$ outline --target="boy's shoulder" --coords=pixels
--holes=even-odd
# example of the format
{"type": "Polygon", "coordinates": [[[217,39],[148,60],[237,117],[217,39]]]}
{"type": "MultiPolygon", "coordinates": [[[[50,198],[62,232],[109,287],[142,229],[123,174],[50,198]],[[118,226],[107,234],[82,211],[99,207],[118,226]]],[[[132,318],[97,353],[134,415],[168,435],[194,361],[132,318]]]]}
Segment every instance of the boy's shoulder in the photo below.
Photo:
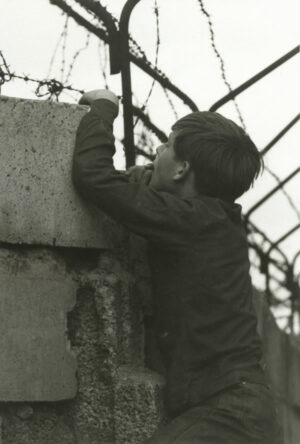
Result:
{"type": "Polygon", "coordinates": [[[229,202],[224,200],[203,195],[198,195],[191,198],[190,197],[190,201],[195,213],[201,213],[202,215],[206,215],[209,219],[222,222],[228,219],[232,220],[233,219],[237,221],[241,222],[241,216],[242,210],[241,205],[234,202],[229,202]]]}

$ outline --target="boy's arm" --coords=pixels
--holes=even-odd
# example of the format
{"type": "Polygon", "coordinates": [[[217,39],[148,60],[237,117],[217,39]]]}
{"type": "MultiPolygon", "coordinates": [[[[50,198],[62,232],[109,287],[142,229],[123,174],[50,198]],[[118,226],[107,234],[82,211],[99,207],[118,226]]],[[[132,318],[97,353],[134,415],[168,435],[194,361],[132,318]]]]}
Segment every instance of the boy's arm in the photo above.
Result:
{"type": "Polygon", "coordinates": [[[91,103],[91,110],[82,118],[77,132],[73,166],[73,181],[80,194],[95,204],[105,213],[134,232],[154,241],[160,241],[179,244],[186,241],[186,225],[180,213],[187,204],[183,201],[168,193],[157,191],[143,183],[134,183],[130,182],[130,176],[115,170],[112,159],[115,152],[113,132],[113,122],[118,113],[118,106],[108,98],[97,99],[91,103]]]}

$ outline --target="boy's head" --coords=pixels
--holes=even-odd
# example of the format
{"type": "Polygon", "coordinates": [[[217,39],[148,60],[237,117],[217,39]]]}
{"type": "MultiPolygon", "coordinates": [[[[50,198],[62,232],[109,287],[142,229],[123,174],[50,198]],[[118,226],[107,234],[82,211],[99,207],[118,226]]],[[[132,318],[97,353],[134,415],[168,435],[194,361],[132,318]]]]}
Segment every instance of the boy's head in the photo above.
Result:
{"type": "Polygon", "coordinates": [[[167,143],[159,147],[157,157],[154,162],[154,169],[151,184],[156,188],[174,192],[183,186],[192,185],[197,193],[229,201],[233,201],[247,191],[262,170],[263,164],[261,157],[256,147],[244,130],[230,120],[215,112],[193,112],[180,119],[173,125],[171,134],[167,143]]]}

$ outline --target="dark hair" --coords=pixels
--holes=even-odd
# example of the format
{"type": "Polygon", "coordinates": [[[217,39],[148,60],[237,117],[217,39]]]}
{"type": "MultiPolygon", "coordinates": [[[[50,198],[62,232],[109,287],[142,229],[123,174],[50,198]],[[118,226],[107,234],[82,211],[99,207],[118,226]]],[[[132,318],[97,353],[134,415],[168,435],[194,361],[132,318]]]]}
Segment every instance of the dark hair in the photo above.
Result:
{"type": "Polygon", "coordinates": [[[249,189],[263,168],[263,162],[259,152],[255,145],[243,129],[230,120],[217,113],[211,112],[193,112],[177,121],[171,128],[175,133],[174,151],[181,160],[188,160],[195,175],[197,192],[226,200],[233,201],[249,189]]]}

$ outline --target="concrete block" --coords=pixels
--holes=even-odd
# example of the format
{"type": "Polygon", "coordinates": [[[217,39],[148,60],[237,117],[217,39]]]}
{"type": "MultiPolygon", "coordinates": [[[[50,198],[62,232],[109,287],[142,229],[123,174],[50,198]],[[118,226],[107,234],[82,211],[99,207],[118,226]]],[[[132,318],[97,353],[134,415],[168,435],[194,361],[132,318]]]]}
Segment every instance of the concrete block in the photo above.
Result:
{"type": "MultiPolygon", "coordinates": [[[[75,437],[66,413],[62,409],[62,402],[59,407],[56,403],[39,403],[34,405],[33,414],[29,417],[20,417],[18,413],[21,407],[16,404],[9,404],[3,413],[3,440],[0,444],[74,444],[75,437]]],[[[70,415],[70,406],[69,408],[69,417],[70,415]]],[[[77,441],[82,444],[82,441],[77,441]]]]}
{"type": "Polygon", "coordinates": [[[105,248],[113,246],[123,238],[124,234],[114,223],[95,208],[82,201],[74,190],[71,180],[71,165],[76,131],[80,120],[87,111],[87,107],[44,101],[18,99],[0,96],[0,185],[2,192],[0,196],[0,242],[95,248],[105,248]]]}
{"type": "Polygon", "coordinates": [[[282,416],[283,428],[283,440],[284,444],[299,444],[300,430],[300,414],[299,409],[295,409],[289,404],[281,403],[280,408],[282,416]]]}
{"type": "Polygon", "coordinates": [[[75,303],[75,286],[68,276],[61,271],[57,263],[40,250],[29,254],[28,252],[19,253],[12,251],[0,249],[0,354],[1,358],[0,373],[0,401],[56,401],[74,397],[76,393],[76,359],[70,350],[70,346],[66,336],[67,322],[67,312],[71,310],[75,303]]]}
{"type": "Polygon", "coordinates": [[[266,372],[272,387],[276,395],[284,399],[287,399],[287,389],[288,367],[288,349],[289,345],[288,340],[288,335],[279,329],[272,314],[266,306],[263,319],[263,331],[262,333],[264,358],[266,363],[266,372]]]}
{"type": "Polygon", "coordinates": [[[142,444],[148,437],[152,435],[158,426],[160,424],[166,420],[166,414],[163,403],[164,379],[159,375],[145,368],[136,368],[128,366],[122,366],[116,374],[115,397],[115,434],[116,444],[142,444]]]}
{"type": "Polygon", "coordinates": [[[288,359],[288,394],[289,400],[293,406],[300,408],[300,352],[299,345],[291,338],[289,338],[288,359]]]}

